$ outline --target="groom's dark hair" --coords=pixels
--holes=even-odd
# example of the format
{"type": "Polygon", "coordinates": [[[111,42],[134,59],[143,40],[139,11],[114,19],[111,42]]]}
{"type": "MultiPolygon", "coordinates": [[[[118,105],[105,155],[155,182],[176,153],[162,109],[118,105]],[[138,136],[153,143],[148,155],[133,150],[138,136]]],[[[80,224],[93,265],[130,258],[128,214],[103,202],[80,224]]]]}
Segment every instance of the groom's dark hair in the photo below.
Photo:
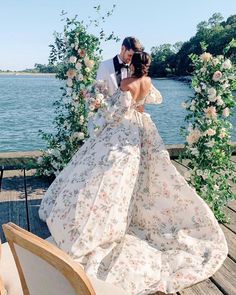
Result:
{"type": "Polygon", "coordinates": [[[126,46],[124,47],[128,50],[132,49],[135,52],[140,52],[144,50],[144,49],[142,45],[138,39],[134,37],[126,37],[123,41],[122,46],[126,46]]]}

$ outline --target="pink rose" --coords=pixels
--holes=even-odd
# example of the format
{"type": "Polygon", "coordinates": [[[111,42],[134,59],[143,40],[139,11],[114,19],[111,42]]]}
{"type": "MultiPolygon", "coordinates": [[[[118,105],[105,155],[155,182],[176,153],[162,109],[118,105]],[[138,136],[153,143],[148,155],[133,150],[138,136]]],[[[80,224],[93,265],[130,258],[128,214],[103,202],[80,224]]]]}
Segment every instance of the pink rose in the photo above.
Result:
{"type": "Polygon", "coordinates": [[[215,130],[210,128],[211,129],[208,129],[205,133],[205,135],[212,136],[213,136],[217,133],[216,132],[215,130]]]}
{"type": "Polygon", "coordinates": [[[204,110],[205,114],[207,118],[216,118],[217,116],[216,108],[212,106],[210,107],[209,107],[205,109],[204,110]]]}
{"type": "Polygon", "coordinates": [[[71,79],[73,79],[76,75],[76,70],[74,69],[69,69],[66,74],[67,77],[71,79]]]}
{"type": "Polygon", "coordinates": [[[213,75],[212,79],[214,79],[212,80],[216,82],[219,81],[221,79],[222,75],[223,74],[219,71],[216,71],[213,75]]]}

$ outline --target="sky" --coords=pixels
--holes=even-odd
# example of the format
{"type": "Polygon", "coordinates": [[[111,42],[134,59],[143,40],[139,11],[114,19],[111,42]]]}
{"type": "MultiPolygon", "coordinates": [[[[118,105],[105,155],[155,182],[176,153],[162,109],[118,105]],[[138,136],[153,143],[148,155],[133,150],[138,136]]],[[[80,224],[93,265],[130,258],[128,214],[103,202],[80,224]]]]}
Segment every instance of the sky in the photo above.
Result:
{"type": "MultiPolygon", "coordinates": [[[[112,5],[116,4],[115,10],[112,16],[108,18],[103,26],[106,33],[113,31],[122,40],[117,43],[113,41],[102,44],[103,54],[104,59],[111,58],[120,51],[121,41],[127,36],[134,36],[138,38],[144,46],[146,51],[150,52],[151,47],[160,45],[164,43],[169,43],[173,44],[179,41],[188,41],[196,32],[196,27],[199,22],[209,19],[214,12],[220,12],[226,20],[231,15],[236,14],[236,0],[226,0],[222,1],[218,0],[147,0],[143,1],[135,0],[59,0],[20,0],[0,0],[0,70],[22,70],[28,68],[33,68],[35,63],[47,64],[50,50],[49,45],[54,43],[53,32],[62,32],[64,23],[61,20],[61,10],[67,11],[69,18],[77,14],[80,20],[87,20],[89,16],[93,17],[96,16],[94,6],[101,5],[101,11],[105,12],[111,9],[112,5]]],[[[97,33],[92,28],[91,33],[97,33]]]]}

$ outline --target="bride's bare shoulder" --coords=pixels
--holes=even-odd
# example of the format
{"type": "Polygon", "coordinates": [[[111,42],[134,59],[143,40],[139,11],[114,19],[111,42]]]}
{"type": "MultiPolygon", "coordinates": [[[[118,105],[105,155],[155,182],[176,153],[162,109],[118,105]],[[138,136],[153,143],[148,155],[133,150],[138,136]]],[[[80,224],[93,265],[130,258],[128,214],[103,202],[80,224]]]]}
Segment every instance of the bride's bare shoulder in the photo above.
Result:
{"type": "Polygon", "coordinates": [[[123,91],[127,91],[130,90],[130,85],[134,82],[134,78],[126,78],[122,80],[120,85],[120,89],[123,91]]]}

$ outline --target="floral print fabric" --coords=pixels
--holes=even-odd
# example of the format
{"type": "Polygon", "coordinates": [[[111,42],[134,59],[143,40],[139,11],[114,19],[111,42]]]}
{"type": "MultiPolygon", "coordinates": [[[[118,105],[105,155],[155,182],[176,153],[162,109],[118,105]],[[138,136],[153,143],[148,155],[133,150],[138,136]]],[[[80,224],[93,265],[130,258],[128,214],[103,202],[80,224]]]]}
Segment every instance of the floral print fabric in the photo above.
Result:
{"type": "MultiPolygon", "coordinates": [[[[106,124],[97,137],[89,138],[73,157],[65,169],[59,174],[46,193],[42,201],[39,212],[40,218],[46,222],[51,233],[58,246],[71,255],[73,259],[82,264],[88,274],[123,288],[129,294],[148,294],[160,291],[167,293],[174,293],[209,277],[220,268],[227,255],[228,249],[224,235],[209,207],[188,184],[173,165],[155,125],[147,113],[140,113],[135,110],[138,103],[133,101],[130,92],[123,92],[119,89],[110,99],[109,110],[105,115],[106,124]]],[[[141,102],[159,104],[162,100],[159,91],[153,87],[151,91],[141,102]]]]}

